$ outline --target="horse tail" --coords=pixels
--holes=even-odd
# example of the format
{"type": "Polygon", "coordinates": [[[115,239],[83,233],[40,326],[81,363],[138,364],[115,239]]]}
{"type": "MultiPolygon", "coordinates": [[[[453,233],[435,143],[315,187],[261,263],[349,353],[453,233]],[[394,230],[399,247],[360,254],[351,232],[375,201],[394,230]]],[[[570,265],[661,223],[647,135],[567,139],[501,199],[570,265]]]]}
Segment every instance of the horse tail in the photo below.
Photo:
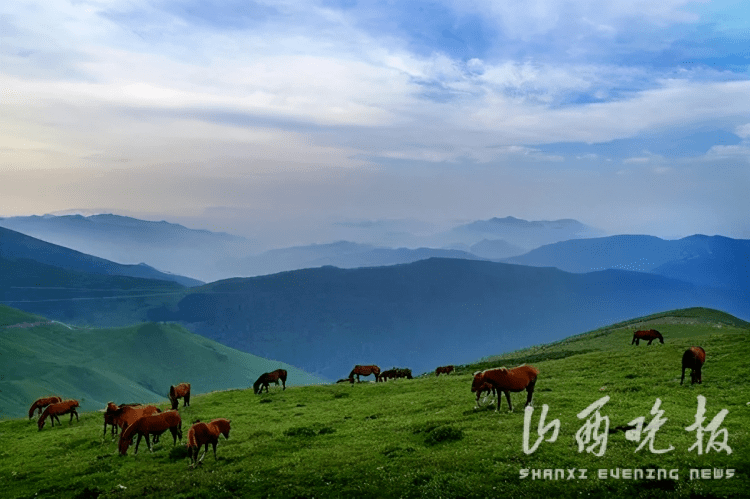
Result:
{"type": "Polygon", "coordinates": [[[192,425],[188,432],[187,444],[186,444],[188,448],[195,447],[199,446],[198,445],[196,438],[195,431],[195,425],[192,425]]]}

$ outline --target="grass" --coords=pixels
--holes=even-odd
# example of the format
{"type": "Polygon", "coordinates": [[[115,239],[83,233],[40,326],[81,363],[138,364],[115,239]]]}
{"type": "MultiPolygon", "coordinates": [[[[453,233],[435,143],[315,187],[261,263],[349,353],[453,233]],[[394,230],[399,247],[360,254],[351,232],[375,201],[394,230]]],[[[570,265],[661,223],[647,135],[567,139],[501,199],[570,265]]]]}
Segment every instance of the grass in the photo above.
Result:
{"type": "Polygon", "coordinates": [[[0,482],[7,497],[295,497],[417,498],[422,497],[699,497],[746,497],[750,480],[750,396],[749,385],[750,330],[702,315],[678,320],[679,312],[649,319],[649,325],[663,332],[666,344],[630,346],[634,324],[623,324],[458,368],[457,374],[388,382],[271,388],[271,393],[255,396],[250,389],[194,395],[190,407],[180,409],[186,431],[191,421],[227,417],[233,422],[229,440],[220,439],[216,462],[210,450],[200,468],[190,470],[184,442],[173,448],[171,438],[162,438],[152,454],[142,445],[138,455],[118,456],[115,442],[102,436],[102,413],[83,413],[79,421],[37,431],[35,423],[20,419],[0,423],[0,482]],[[560,431],[556,442],[542,442],[533,454],[523,452],[524,393],[511,395],[515,410],[509,413],[503,396],[500,413],[491,408],[474,409],[470,372],[491,365],[508,365],[531,358],[541,373],[534,394],[531,441],[537,440],[536,429],[543,406],[550,408],[546,420],[560,419],[560,431]],[[615,428],[643,415],[648,425],[655,400],[659,397],[666,421],[655,434],[655,449],[674,447],[669,453],[653,454],[646,449],[634,452],[639,443],[626,440],[624,432],[610,434],[603,457],[579,451],[575,436],[583,422],[576,415],[604,395],[611,399],[600,411],[615,428]],[[731,453],[689,451],[697,435],[684,429],[695,422],[698,394],[707,398],[705,427],[721,409],[729,410],[720,427],[727,430],[731,453]],[[681,352],[695,344],[703,346],[708,354],[701,385],[679,385],[681,352]],[[678,470],[678,478],[598,479],[598,470],[649,469],[678,470]],[[532,479],[531,469],[587,469],[587,479],[559,480],[532,479]],[[690,469],[736,470],[733,478],[690,480],[690,469]],[[521,479],[521,470],[529,470],[529,477],[521,479]]]}
{"type": "Polygon", "coordinates": [[[184,381],[191,382],[192,390],[198,393],[251,386],[261,374],[282,367],[289,371],[289,382],[294,385],[320,383],[324,380],[284,363],[273,361],[235,350],[190,332],[176,324],[147,323],[121,328],[76,329],[0,305],[0,324],[42,324],[31,327],[0,327],[0,381],[0,418],[21,417],[26,414],[33,400],[54,394],[79,400],[83,411],[93,411],[102,408],[111,400],[118,403],[166,401],[169,386],[184,381]]]}

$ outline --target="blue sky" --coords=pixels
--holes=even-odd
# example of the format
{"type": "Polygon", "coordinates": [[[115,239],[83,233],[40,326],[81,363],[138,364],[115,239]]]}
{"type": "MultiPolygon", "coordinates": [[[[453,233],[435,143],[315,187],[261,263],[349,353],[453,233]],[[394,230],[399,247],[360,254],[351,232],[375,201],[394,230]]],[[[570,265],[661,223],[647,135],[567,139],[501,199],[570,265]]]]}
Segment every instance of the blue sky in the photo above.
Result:
{"type": "Polygon", "coordinates": [[[398,2],[394,1],[73,1],[54,0],[42,3],[13,1],[0,4],[0,216],[39,214],[74,210],[117,213],[264,238],[272,245],[326,242],[341,221],[407,220],[432,227],[509,215],[532,220],[574,218],[610,233],[646,233],[668,238],[700,233],[750,238],[750,97],[750,8],[740,1],[487,1],[398,2]]]}

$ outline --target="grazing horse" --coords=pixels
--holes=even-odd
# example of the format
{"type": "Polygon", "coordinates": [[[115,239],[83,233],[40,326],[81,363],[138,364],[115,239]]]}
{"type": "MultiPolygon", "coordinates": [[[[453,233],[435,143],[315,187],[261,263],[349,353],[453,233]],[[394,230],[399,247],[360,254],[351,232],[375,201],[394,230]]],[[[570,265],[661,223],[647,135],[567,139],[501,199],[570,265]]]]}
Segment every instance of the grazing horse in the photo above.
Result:
{"type": "Polygon", "coordinates": [[[691,369],[691,384],[697,383],[702,384],[702,377],[701,370],[705,360],[705,350],[701,347],[697,347],[693,346],[684,352],[682,359],[682,375],[680,384],[682,385],[684,380],[686,367],[691,369]]]}
{"type": "Polygon", "coordinates": [[[283,369],[279,369],[268,373],[263,373],[256,381],[253,386],[255,395],[261,393],[264,387],[266,389],[266,393],[268,393],[270,383],[275,383],[278,387],[279,380],[282,382],[283,390],[285,390],[285,384],[287,377],[287,371],[283,369]]]}
{"type": "Polygon", "coordinates": [[[70,421],[71,423],[74,414],[78,422],[79,420],[78,414],[75,408],[80,406],[78,400],[65,400],[65,401],[54,403],[48,406],[44,411],[38,421],[38,429],[41,430],[45,424],[45,420],[49,415],[51,422],[51,426],[54,427],[54,421],[57,420],[58,424],[61,424],[58,416],[66,414],[71,414],[70,421]]]}
{"type": "Polygon", "coordinates": [[[113,437],[117,434],[119,428],[125,429],[139,418],[143,416],[161,412],[159,408],[153,405],[144,406],[141,404],[130,403],[132,404],[123,404],[117,407],[113,402],[109,402],[104,414],[104,432],[103,436],[106,435],[106,428],[108,424],[111,425],[111,432],[113,437]]]}
{"type": "Polygon", "coordinates": [[[439,374],[449,374],[454,371],[454,367],[453,365],[449,365],[447,366],[443,366],[436,368],[435,372],[436,376],[439,376],[439,374]]]}
{"type": "Polygon", "coordinates": [[[35,410],[38,410],[38,414],[41,415],[44,409],[49,405],[54,403],[58,403],[62,401],[61,397],[57,396],[50,396],[52,397],[41,398],[37,399],[32,405],[29,411],[29,419],[33,419],[33,414],[35,410]]]}
{"type": "Polygon", "coordinates": [[[137,454],[139,444],[143,436],[145,436],[147,445],[152,453],[154,451],[150,441],[150,435],[160,435],[169,429],[172,434],[175,446],[178,438],[182,440],[181,419],[176,409],[164,412],[141,417],[127,427],[121,434],[118,446],[121,455],[126,455],[128,447],[131,445],[135,435],[137,432],[138,437],[136,442],[134,454],[137,454]]]}
{"type": "Polygon", "coordinates": [[[355,365],[354,369],[349,373],[349,378],[353,384],[354,382],[354,376],[357,375],[357,382],[360,382],[360,375],[365,376],[374,375],[377,383],[381,372],[380,368],[376,365],[355,365]]]}
{"type": "MultiPolygon", "coordinates": [[[[527,393],[526,407],[531,404],[533,392],[539,371],[532,366],[527,365],[523,365],[509,370],[504,367],[487,370],[475,373],[472,384],[471,391],[475,392],[483,388],[485,383],[489,384],[499,392],[504,392],[509,406],[509,410],[513,411],[509,392],[519,392],[525,389],[527,393]]],[[[500,404],[499,400],[495,411],[498,412],[500,404]]]]}
{"type": "Polygon", "coordinates": [[[489,396],[497,397],[497,392],[493,385],[485,381],[476,391],[476,401],[475,410],[481,406],[479,401],[482,393],[487,391],[487,393],[482,401],[483,404],[489,396]]]}
{"type": "Polygon", "coordinates": [[[409,379],[413,379],[412,373],[410,369],[406,368],[395,368],[381,372],[378,377],[378,381],[384,382],[390,379],[405,378],[409,379]]]}
{"type": "Polygon", "coordinates": [[[222,433],[228,440],[230,429],[230,420],[223,418],[213,420],[209,423],[197,422],[191,426],[188,432],[188,440],[187,444],[188,450],[188,457],[192,459],[191,468],[201,464],[207,452],[209,443],[212,445],[215,459],[216,461],[216,448],[219,437],[222,433]],[[206,445],[202,456],[198,459],[199,450],[202,445],[206,445]]]}
{"type": "Polygon", "coordinates": [[[663,345],[664,341],[662,334],[656,330],[652,329],[650,330],[641,330],[634,332],[633,337],[631,344],[639,345],[640,340],[648,340],[647,346],[651,344],[653,340],[658,339],[663,345]]]}
{"type": "Polygon", "coordinates": [[[168,396],[171,402],[172,406],[171,405],[172,410],[178,410],[178,399],[183,398],[184,400],[183,407],[190,405],[190,390],[191,386],[190,383],[181,383],[175,386],[170,386],[170,388],[168,396]]]}

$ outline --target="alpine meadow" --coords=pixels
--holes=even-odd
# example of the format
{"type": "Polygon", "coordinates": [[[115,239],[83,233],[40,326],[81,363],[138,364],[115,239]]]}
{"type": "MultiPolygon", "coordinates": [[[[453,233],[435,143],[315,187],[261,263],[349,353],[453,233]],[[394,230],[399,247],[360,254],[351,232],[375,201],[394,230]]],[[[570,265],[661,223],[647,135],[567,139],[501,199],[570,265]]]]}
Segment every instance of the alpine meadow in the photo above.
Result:
{"type": "Polygon", "coordinates": [[[0,499],[226,498],[253,499],[679,499],[750,498],[750,3],[734,0],[406,0],[24,0],[0,4],[0,499]]]}

